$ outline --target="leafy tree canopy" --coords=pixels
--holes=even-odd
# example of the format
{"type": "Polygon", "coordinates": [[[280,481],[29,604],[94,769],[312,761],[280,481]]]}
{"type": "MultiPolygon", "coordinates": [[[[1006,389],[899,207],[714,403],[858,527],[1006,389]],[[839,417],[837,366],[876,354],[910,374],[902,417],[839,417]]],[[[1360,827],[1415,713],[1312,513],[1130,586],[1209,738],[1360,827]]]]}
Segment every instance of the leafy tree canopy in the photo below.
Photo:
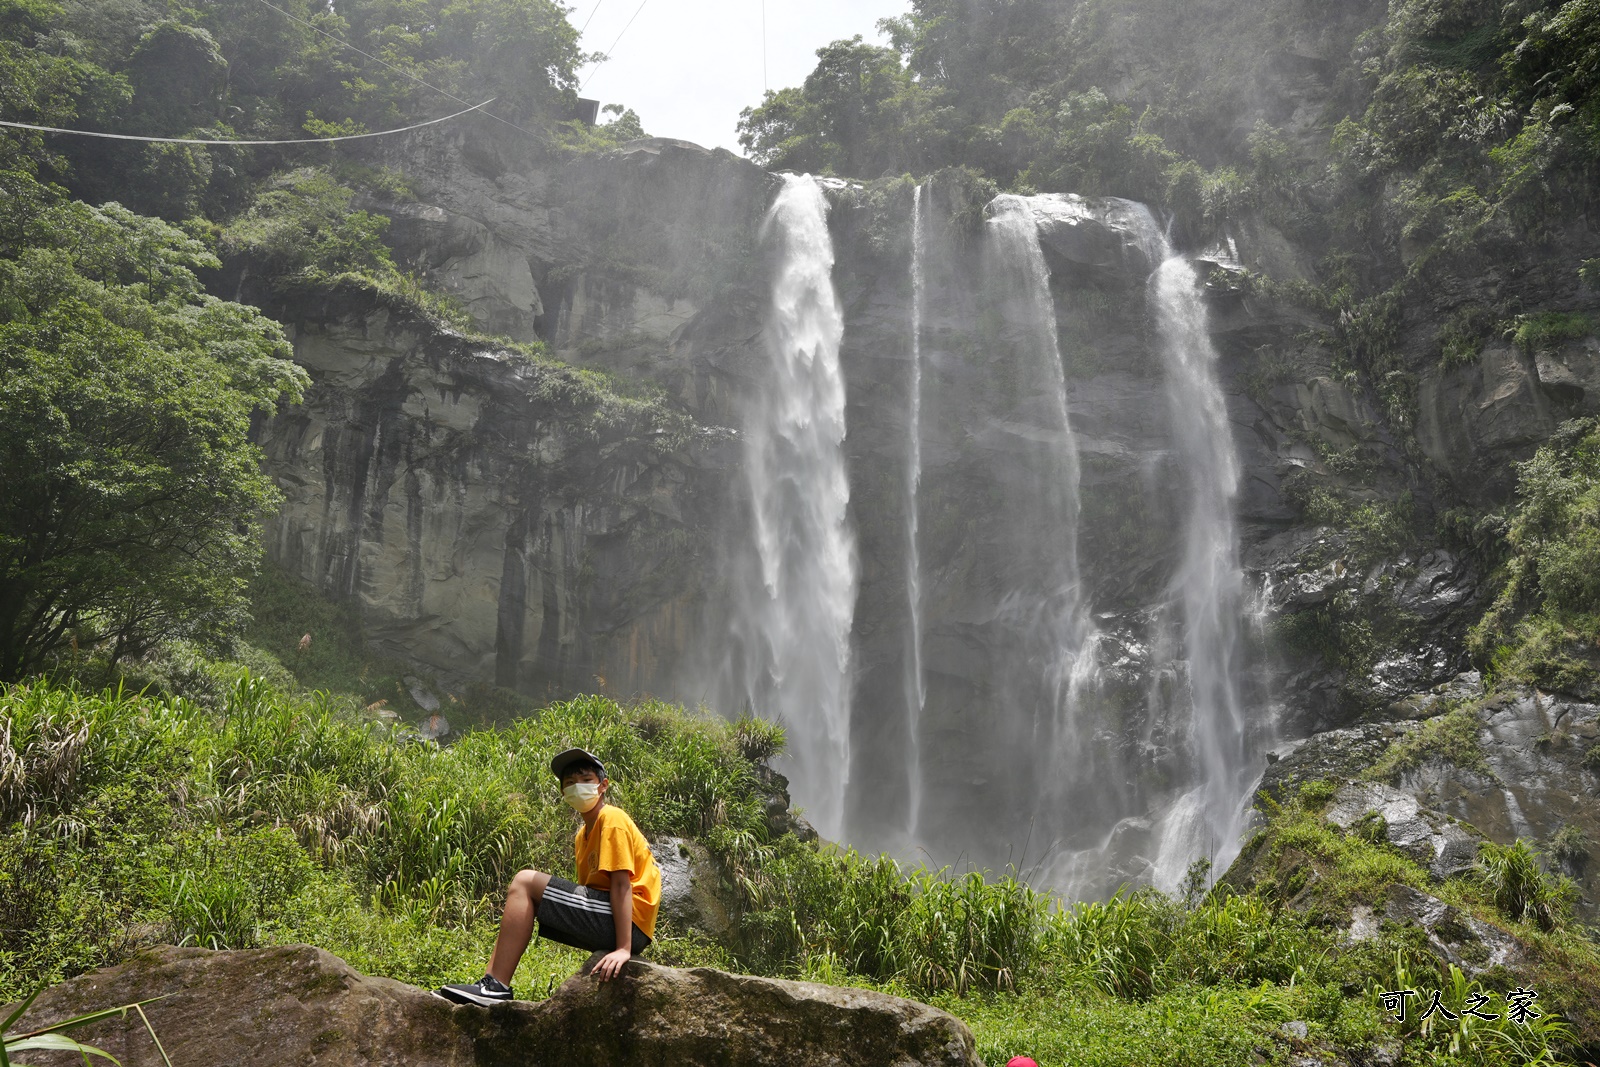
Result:
{"type": "Polygon", "coordinates": [[[1600,143],[1600,8],[1596,0],[1399,0],[1391,4],[1314,5],[1301,0],[1246,4],[1223,0],[913,0],[909,15],[880,23],[889,45],[840,40],[818,51],[818,64],[803,85],[771,92],[740,119],[741,142],[758,161],[773,167],[874,176],[971,166],[1009,188],[1128,196],[1170,209],[1183,229],[1209,228],[1245,210],[1260,209],[1306,248],[1394,249],[1401,234],[1454,247],[1538,226],[1563,196],[1588,196],[1600,143]],[[1319,116],[1292,116],[1296,80],[1315,82],[1326,109],[1319,116]]]}
{"type": "MultiPolygon", "coordinates": [[[[320,0],[209,0],[201,5],[172,0],[0,0],[0,115],[38,124],[164,136],[279,139],[363,132],[419,121],[493,97],[492,112],[541,136],[570,118],[576,101],[576,70],[584,58],[563,7],[551,0],[344,0],[336,6],[320,0]]],[[[141,211],[176,220],[201,213],[217,219],[230,216],[248,204],[255,183],[305,152],[58,139],[0,133],[0,164],[20,165],[23,158],[42,161],[77,195],[92,202],[115,199],[141,211]]]]}
{"type": "Polygon", "coordinates": [[[298,399],[306,376],[291,363],[282,329],[254,309],[204,294],[196,272],[219,264],[200,241],[169,225],[110,204],[97,209],[72,200],[21,172],[0,172],[0,425],[0,467],[7,487],[0,499],[0,678],[16,678],[40,668],[51,653],[72,642],[109,643],[113,659],[171,635],[217,637],[240,619],[244,586],[259,552],[259,517],[277,498],[247,437],[252,413],[285,398],[298,399]]]}

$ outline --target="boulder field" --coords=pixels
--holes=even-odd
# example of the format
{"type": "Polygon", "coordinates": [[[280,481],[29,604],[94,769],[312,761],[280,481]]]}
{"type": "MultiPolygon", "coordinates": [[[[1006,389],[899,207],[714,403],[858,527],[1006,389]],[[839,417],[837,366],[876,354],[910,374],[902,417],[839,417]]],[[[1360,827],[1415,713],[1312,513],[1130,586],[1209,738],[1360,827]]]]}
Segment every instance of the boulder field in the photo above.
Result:
{"type": "MultiPolygon", "coordinates": [[[[158,946],[118,966],[78,977],[44,993],[17,1026],[23,1032],[82,1013],[160,996],[144,1009],[173,1064],[185,1067],[311,1065],[439,1067],[538,1065],[573,1067],[807,1065],[811,1067],[980,1067],[971,1032],[960,1020],[926,1005],[870,991],[738,975],[707,969],[682,970],[634,961],[612,982],[602,983],[581,971],[542,1002],[518,1001],[490,1008],[454,1005],[411,985],[359,973],[337,957],[310,945],[290,945],[237,952],[158,946]]],[[[160,1066],[162,1059],[144,1026],[132,1015],[103,1022],[73,1035],[114,1055],[124,1067],[160,1066]]],[[[64,1052],[33,1056],[36,1064],[80,1062],[64,1052]]]]}

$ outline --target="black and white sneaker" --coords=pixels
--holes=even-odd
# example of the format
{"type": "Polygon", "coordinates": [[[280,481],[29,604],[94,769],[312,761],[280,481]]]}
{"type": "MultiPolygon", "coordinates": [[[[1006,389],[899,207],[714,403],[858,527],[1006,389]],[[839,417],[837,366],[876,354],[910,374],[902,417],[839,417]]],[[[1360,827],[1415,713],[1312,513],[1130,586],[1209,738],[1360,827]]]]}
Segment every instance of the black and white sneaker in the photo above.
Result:
{"type": "Polygon", "coordinates": [[[490,975],[486,974],[478,982],[467,985],[446,985],[435,991],[435,995],[456,1003],[488,1006],[513,1000],[511,989],[490,975]]]}

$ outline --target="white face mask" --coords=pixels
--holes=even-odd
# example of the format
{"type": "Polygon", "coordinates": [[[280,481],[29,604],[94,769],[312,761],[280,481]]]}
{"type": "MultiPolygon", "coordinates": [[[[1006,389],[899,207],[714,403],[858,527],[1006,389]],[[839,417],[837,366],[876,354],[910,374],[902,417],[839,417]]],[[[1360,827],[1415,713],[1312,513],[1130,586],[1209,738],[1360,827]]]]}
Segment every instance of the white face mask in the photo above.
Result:
{"type": "Polygon", "coordinates": [[[599,800],[600,786],[596,783],[575,782],[564,787],[562,791],[562,800],[572,809],[581,813],[585,813],[592,809],[599,800]]]}

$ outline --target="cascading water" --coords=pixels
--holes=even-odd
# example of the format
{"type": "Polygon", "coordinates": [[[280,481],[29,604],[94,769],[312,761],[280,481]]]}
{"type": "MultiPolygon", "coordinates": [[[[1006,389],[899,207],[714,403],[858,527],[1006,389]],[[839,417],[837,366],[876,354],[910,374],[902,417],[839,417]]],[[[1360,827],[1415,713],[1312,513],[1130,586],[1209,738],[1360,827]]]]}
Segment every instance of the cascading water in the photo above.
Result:
{"type": "Polygon", "coordinates": [[[1243,584],[1234,511],[1240,476],[1200,288],[1191,265],[1174,253],[1145,210],[1132,202],[1002,196],[989,205],[981,243],[940,245],[925,186],[911,197],[909,346],[895,346],[908,320],[866,312],[864,339],[852,352],[867,388],[879,387],[887,351],[910,352],[894,393],[906,418],[902,451],[883,431],[852,461],[895,476],[856,504],[875,566],[865,578],[896,598],[857,619],[857,571],[845,466],[845,384],[839,357],[844,328],[823,190],[814,179],[787,177],[762,229],[775,265],[764,357],[742,410],[751,523],[729,527],[739,549],[727,571],[732,598],[716,707],[746,706],[786,726],[793,796],[825,837],[944,863],[1018,867],[1028,877],[1072,896],[1100,897],[1133,880],[1175,889],[1194,858],[1226,863],[1236,849],[1258,744],[1241,695],[1243,584]],[[964,246],[979,254],[968,260],[940,258],[964,246]]]}
{"type": "Polygon", "coordinates": [[[1212,341],[1195,269],[1150,221],[1145,243],[1158,264],[1148,286],[1166,372],[1166,389],[1175,454],[1188,495],[1180,561],[1172,588],[1181,605],[1191,708],[1191,737],[1200,781],[1167,816],[1156,861],[1156,883],[1174,887],[1189,862],[1211,851],[1219,868],[1232,861],[1244,823],[1252,773],[1247,746],[1247,727],[1239,695],[1240,639],[1245,600],[1234,511],[1241,473],[1217,370],[1218,354],[1212,341]]]}
{"type": "Polygon", "coordinates": [[[926,700],[926,686],[922,658],[922,604],[919,539],[919,494],[922,470],[921,431],[922,379],[922,334],[926,291],[924,256],[926,251],[923,224],[923,185],[917,185],[913,198],[911,278],[912,288],[911,355],[911,379],[909,391],[909,456],[906,495],[906,577],[909,621],[905,695],[909,738],[908,771],[907,838],[916,840],[923,787],[921,761],[921,722],[926,700]]]}
{"type": "Polygon", "coordinates": [[[991,204],[988,231],[995,269],[991,273],[993,304],[1006,309],[1017,331],[1012,406],[990,431],[1003,466],[1003,511],[990,546],[998,560],[998,622],[1007,636],[1001,643],[1009,660],[997,672],[1000,690],[995,694],[996,738],[1006,749],[1001,772],[1015,782],[1019,793],[1031,794],[1043,840],[1067,831],[1071,795],[1084,771],[1077,700],[1085,680],[1092,676],[1093,629],[1083,596],[1078,557],[1080,461],[1071,422],[1049,271],[1040,245],[1037,223],[1025,198],[1002,195],[991,204]]]}
{"type": "Polygon", "coordinates": [[[821,834],[836,838],[842,829],[844,787],[849,768],[850,636],[857,587],[854,542],[847,521],[849,490],[844,461],[845,391],[839,356],[844,321],[832,280],[834,252],[827,224],[828,205],[820,186],[811,177],[788,175],[763,225],[762,237],[776,245],[776,269],[765,341],[769,361],[745,417],[746,462],[759,581],[745,582],[736,622],[744,629],[743,688],[748,707],[785,725],[795,796],[821,834]]]}

